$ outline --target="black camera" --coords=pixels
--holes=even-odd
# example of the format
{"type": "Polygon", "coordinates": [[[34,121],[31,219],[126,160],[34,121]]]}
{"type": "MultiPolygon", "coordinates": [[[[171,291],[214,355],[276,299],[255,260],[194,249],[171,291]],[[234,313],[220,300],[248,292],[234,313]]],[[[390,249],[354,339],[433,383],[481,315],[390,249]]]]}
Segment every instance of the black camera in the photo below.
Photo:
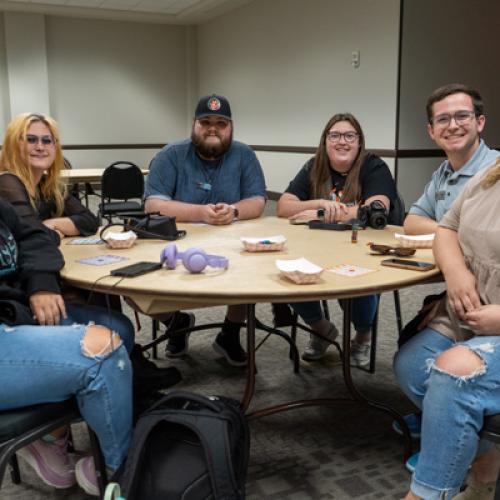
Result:
{"type": "Polygon", "coordinates": [[[386,226],[388,222],[387,217],[387,212],[385,206],[380,200],[376,200],[369,204],[370,205],[365,205],[359,208],[358,211],[357,217],[363,227],[369,226],[375,229],[382,229],[386,226]]]}

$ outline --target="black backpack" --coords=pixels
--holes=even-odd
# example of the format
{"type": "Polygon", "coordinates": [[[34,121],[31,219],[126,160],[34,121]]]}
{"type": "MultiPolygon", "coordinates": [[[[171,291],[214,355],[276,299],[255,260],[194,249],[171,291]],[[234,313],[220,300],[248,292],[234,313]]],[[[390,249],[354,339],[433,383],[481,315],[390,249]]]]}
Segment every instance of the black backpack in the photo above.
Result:
{"type": "Polygon", "coordinates": [[[239,500],[245,498],[245,485],[249,451],[249,428],[239,402],[220,396],[203,396],[181,391],[172,391],[146,411],[139,419],[135,429],[129,454],[125,464],[118,473],[118,480],[122,488],[122,495],[128,500],[239,500]]]}

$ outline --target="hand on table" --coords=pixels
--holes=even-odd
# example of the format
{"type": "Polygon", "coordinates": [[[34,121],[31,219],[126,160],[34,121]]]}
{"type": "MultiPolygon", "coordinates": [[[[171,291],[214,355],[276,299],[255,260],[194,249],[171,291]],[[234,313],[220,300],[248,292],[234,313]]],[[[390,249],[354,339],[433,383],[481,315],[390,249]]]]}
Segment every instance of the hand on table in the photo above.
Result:
{"type": "Polygon", "coordinates": [[[209,204],[202,207],[203,213],[203,221],[209,224],[214,225],[226,225],[231,224],[234,219],[234,215],[233,210],[231,206],[225,203],[220,203],[216,204],[209,204]]]}
{"type": "Polygon", "coordinates": [[[306,220],[306,221],[319,219],[318,214],[318,209],[322,209],[324,213],[322,220],[327,223],[331,223],[343,220],[348,213],[348,207],[343,203],[326,200],[321,200],[321,206],[316,209],[307,209],[290,216],[289,219],[296,220],[306,220]]]}
{"type": "Polygon", "coordinates": [[[58,234],[60,239],[63,239],[65,236],[65,234],[59,229],[55,226],[53,222],[49,219],[42,222],[45,226],[54,231],[58,234]]]}
{"type": "Polygon", "coordinates": [[[37,292],[30,296],[30,307],[34,317],[40,325],[58,325],[62,314],[63,319],[67,317],[64,301],[61,295],[50,292],[45,292],[37,292]]]}

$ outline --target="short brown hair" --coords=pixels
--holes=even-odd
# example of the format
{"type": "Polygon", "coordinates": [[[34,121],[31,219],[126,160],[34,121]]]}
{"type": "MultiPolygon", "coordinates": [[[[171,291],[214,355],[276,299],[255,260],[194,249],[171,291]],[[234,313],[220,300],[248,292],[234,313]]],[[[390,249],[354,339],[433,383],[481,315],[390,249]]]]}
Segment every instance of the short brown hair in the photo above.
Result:
{"type": "Polygon", "coordinates": [[[478,91],[463,84],[457,83],[451,83],[453,84],[448,84],[437,89],[430,95],[427,101],[426,107],[428,122],[432,123],[433,114],[432,107],[434,103],[438,102],[451,95],[459,93],[463,93],[469,95],[472,99],[474,110],[476,117],[484,114],[484,106],[482,98],[478,91]]]}

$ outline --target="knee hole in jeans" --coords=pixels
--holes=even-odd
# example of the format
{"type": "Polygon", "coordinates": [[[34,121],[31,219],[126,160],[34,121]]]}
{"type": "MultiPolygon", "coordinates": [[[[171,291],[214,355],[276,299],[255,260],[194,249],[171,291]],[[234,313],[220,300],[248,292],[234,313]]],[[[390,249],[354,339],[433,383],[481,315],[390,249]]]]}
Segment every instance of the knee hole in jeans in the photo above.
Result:
{"type": "Polygon", "coordinates": [[[436,357],[435,364],[436,368],[441,371],[456,376],[465,376],[477,374],[484,372],[485,368],[485,362],[478,354],[466,346],[455,346],[441,353],[436,357]]]}
{"type": "Polygon", "coordinates": [[[110,353],[118,348],[122,343],[121,339],[118,334],[105,327],[97,325],[89,325],[87,328],[81,344],[83,354],[89,357],[93,357],[110,353]]]}

